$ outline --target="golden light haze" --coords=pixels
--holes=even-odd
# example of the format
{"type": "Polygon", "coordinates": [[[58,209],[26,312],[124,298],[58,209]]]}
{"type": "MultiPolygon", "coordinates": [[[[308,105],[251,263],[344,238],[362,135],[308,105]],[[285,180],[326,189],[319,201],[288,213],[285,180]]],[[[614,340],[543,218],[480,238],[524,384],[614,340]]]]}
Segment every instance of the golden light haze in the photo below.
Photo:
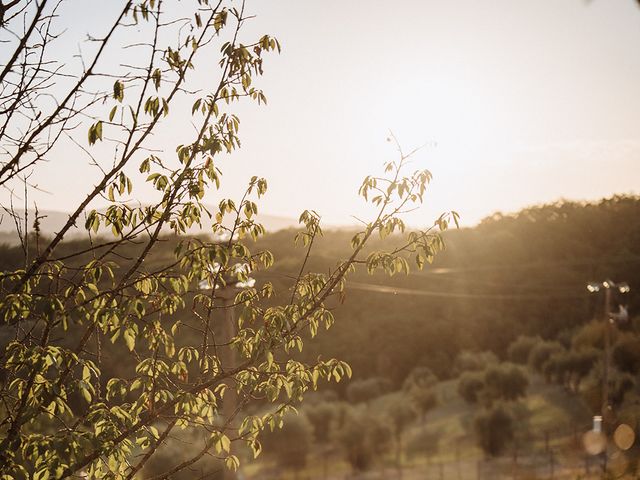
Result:
{"type": "MultiPolygon", "coordinates": [[[[364,175],[378,172],[384,161],[394,158],[395,151],[385,140],[392,130],[406,150],[425,145],[415,158],[416,168],[429,167],[435,176],[425,209],[408,217],[410,224],[428,223],[440,210],[459,210],[464,224],[473,224],[496,210],[512,211],[531,204],[566,199],[595,199],[617,193],[637,193],[640,180],[638,125],[640,121],[640,9],[634,0],[560,0],[322,1],[271,0],[247,3],[256,16],[250,31],[277,35],[283,46],[282,55],[268,58],[261,82],[269,101],[267,107],[240,106],[242,151],[220,163],[229,193],[238,192],[252,174],[268,177],[270,190],[261,208],[266,213],[295,217],[305,208],[318,210],[327,224],[354,223],[353,215],[365,217],[367,212],[355,193],[364,175]]],[[[38,200],[49,208],[63,210],[75,206],[80,190],[54,188],[65,182],[51,182],[52,195],[38,194],[38,200]]],[[[49,167],[50,180],[85,173],[68,157],[49,167]]],[[[90,27],[91,0],[78,5],[76,28],[90,27]]],[[[215,193],[209,201],[218,202],[215,193]]]]}

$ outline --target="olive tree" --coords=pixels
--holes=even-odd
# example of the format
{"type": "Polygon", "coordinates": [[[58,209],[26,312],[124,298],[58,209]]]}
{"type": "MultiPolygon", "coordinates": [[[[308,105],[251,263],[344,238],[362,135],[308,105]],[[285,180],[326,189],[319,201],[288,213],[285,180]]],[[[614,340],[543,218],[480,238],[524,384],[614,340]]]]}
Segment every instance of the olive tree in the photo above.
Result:
{"type": "Polygon", "coordinates": [[[457,386],[457,390],[459,394],[467,404],[473,404],[477,403],[485,386],[483,372],[464,372],[459,378],[457,386]]]}
{"type": "Polygon", "coordinates": [[[346,389],[346,395],[349,402],[353,404],[364,403],[368,406],[371,401],[379,397],[385,393],[386,388],[384,379],[373,377],[371,378],[354,380],[350,382],[346,389]]]}
{"type": "Polygon", "coordinates": [[[350,408],[346,410],[344,422],[341,428],[335,432],[336,440],[341,446],[345,458],[355,472],[369,470],[377,459],[381,458],[389,449],[391,440],[393,434],[388,424],[382,420],[368,409],[350,408]]]}
{"type": "Polygon", "coordinates": [[[305,407],[304,411],[309,421],[313,427],[314,438],[317,443],[321,444],[325,444],[329,442],[330,438],[332,424],[338,415],[339,413],[339,408],[336,404],[336,402],[325,402],[314,405],[309,405],[305,407]]]}
{"type": "Polygon", "coordinates": [[[488,409],[478,412],[474,420],[474,426],[478,442],[484,453],[490,456],[498,456],[502,454],[514,437],[515,431],[515,424],[514,417],[506,406],[502,404],[496,404],[488,409]]]}
{"type": "Polygon", "coordinates": [[[406,430],[416,420],[416,411],[410,401],[403,393],[402,395],[394,399],[388,407],[385,412],[389,419],[393,429],[395,448],[395,456],[396,466],[401,477],[402,474],[402,463],[403,441],[403,437],[406,430]]]}
{"type": "Polygon", "coordinates": [[[507,353],[509,360],[515,363],[525,365],[527,364],[530,352],[536,344],[542,341],[539,337],[523,336],[521,335],[509,345],[507,353]]]}
{"type": "Polygon", "coordinates": [[[412,370],[403,383],[403,390],[409,397],[420,416],[424,427],[426,414],[437,405],[438,399],[434,387],[437,383],[438,379],[428,367],[418,366],[412,370]]]}
{"type": "Polygon", "coordinates": [[[323,401],[325,402],[309,405],[308,401],[305,406],[304,411],[313,428],[313,435],[315,442],[321,449],[323,477],[327,479],[329,458],[334,451],[335,447],[330,440],[339,416],[344,414],[342,410],[344,408],[337,403],[339,402],[323,401]]]}
{"type": "Polygon", "coordinates": [[[485,399],[490,402],[499,399],[507,401],[513,401],[526,395],[526,390],[529,384],[529,379],[524,369],[514,364],[506,363],[489,367],[484,373],[484,391],[485,399]]]}
{"type": "Polygon", "coordinates": [[[306,466],[307,462],[307,457],[311,448],[312,443],[313,429],[312,425],[305,414],[296,415],[292,414],[286,417],[282,429],[267,430],[264,438],[265,454],[274,457],[280,467],[291,469],[297,472],[306,466]]]}
{"type": "Polygon", "coordinates": [[[316,236],[323,234],[317,214],[303,211],[298,237],[307,253],[284,301],[274,301],[272,284],[248,280],[249,273],[269,269],[274,259],[270,252],[256,249],[253,241],[265,233],[257,219],[257,199],[267,192],[267,180],[251,176],[241,199],[221,196],[222,159],[240,147],[238,101],[265,103],[266,97],[257,85],[267,54],[281,50],[278,41],[269,35],[248,36],[245,26],[254,19],[244,1],[208,0],[133,0],[104,3],[94,17],[104,23],[99,32],[89,32],[79,56],[62,45],[72,6],[63,0],[0,1],[0,184],[5,194],[0,201],[20,234],[20,265],[0,273],[1,367],[3,380],[0,390],[0,470],[5,478],[135,478],[177,429],[198,429],[200,441],[187,448],[188,459],[176,461],[153,478],[171,478],[205,458],[216,457],[232,470],[238,466],[237,445],[245,444],[257,455],[260,451],[260,431],[280,425],[286,412],[322,379],[337,381],[352,374],[347,363],[332,358],[308,364],[296,360],[293,352],[335,320],[326,302],[344,294],[345,277],[360,264],[369,271],[408,272],[411,257],[421,269],[443,245],[440,234],[458,214],[442,215],[429,229],[407,231],[400,215],[421,202],[432,174],[425,170],[407,171],[410,154],[398,149],[398,159],[385,164],[383,175],[366,177],[359,192],[377,210],[353,237],[351,254],[327,273],[308,273],[306,267],[316,236]],[[39,214],[28,212],[34,190],[47,188],[43,166],[64,160],[94,166],[96,179],[71,185],[84,195],[51,238],[42,233],[39,214]],[[366,247],[372,235],[395,236],[388,250],[372,251],[366,247]],[[205,236],[190,237],[189,230],[211,221],[205,236]],[[261,414],[246,407],[254,401],[272,406],[261,414]],[[193,125],[188,136],[176,133],[185,122],[193,125]],[[77,227],[84,233],[80,240],[69,241],[77,227]],[[119,9],[109,18],[106,7],[119,9]]]}

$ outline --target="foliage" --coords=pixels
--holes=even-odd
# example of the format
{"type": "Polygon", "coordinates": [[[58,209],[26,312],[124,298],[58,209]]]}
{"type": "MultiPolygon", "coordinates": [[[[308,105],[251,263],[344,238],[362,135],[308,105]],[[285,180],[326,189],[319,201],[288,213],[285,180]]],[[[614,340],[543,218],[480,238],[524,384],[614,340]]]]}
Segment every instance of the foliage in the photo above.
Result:
{"type": "Polygon", "coordinates": [[[412,370],[403,383],[402,389],[408,397],[416,410],[424,421],[426,413],[437,405],[437,397],[433,388],[438,383],[438,379],[427,366],[418,366],[412,370]]]}
{"type": "Polygon", "coordinates": [[[610,395],[611,404],[616,407],[621,405],[624,400],[626,395],[633,390],[636,385],[636,380],[634,376],[627,373],[618,373],[613,375],[612,384],[610,395]]]}
{"type": "Polygon", "coordinates": [[[396,452],[396,466],[400,471],[402,467],[403,435],[408,426],[415,421],[416,415],[416,411],[413,404],[404,394],[395,398],[386,408],[386,414],[389,418],[393,429],[394,440],[396,452]]]}
{"type": "Polygon", "coordinates": [[[612,355],[612,359],[615,366],[623,372],[632,373],[636,373],[640,371],[640,338],[632,334],[628,334],[621,337],[617,342],[613,348],[612,355]]]}
{"type": "Polygon", "coordinates": [[[338,393],[334,390],[322,389],[318,389],[318,390],[310,392],[305,396],[305,406],[314,406],[320,404],[327,403],[331,403],[338,402],[338,393]]]}
{"type": "Polygon", "coordinates": [[[429,389],[438,383],[438,379],[428,367],[422,366],[417,366],[412,370],[403,383],[403,390],[410,391],[415,388],[424,389],[429,389]]]}
{"type": "MultiPolygon", "coordinates": [[[[170,465],[187,461],[191,458],[192,454],[186,446],[202,440],[197,436],[204,434],[193,429],[176,432],[159,447],[141,471],[141,477],[145,479],[157,477],[161,477],[166,474],[167,465],[170,465]]],[[[206,471],[211,472],[210,476],[211,480],[223,480],[225,476],[224,473],[224,462],[220,459],[206,455],[184,469],[171,475],[172,480],[191,480],[195,477],[199,476],[199,472],[206,471]]]]}
{"type": "Polygon", "coordinates": [[[528,362],[530,367],[535,371],[542,372],[544,364],[551,356],[565,351],[565,349],[559,342],[551,341],[544,341],[536,344],[530,351],[528,362]]]}
{"type": "Polygon", "coordinates": [[[501,363],[488,366],[483,372],[465,372],[460,378],[458,382],[458,392],[465,401],[470,404],[474,404],[481,400],[485,405],[490,405],[497,400],[512,401],[525,396],[527,387],[529,383],[528,377],[525,371],[520,367],[514,364],[508,363],[501,363]]]}
{"type": "Polygon", "coordinates": [[[492,366],[487,369],[484,374],[484,385],[483,396],[490,401],[499,400],[512,401],[525,396],[527,387],[529,383],[528,377],[525,371],[517,365],[506,363],[501,364],[492,366]]]}
{"type": "Polygon", "coordinates": [[[548,360],[543,364],[542,370],[546,378],[553,380],[569,389],[575,393],[579,391],[580,385],[583,379],[590,373],[600,356],[596,350],[591,348],[584,348],[582,349],[556,353],[550,356],[548,360]]]}
{"type": "Polygon", "coordinates": [[[407,393],[408,396],[413,406],[424,422],[424,420],[427,412],[433,409],[438,403],[438,399],[435,391],[431,388],[425,387],[413,386],[407,393]]]}
{"type": "Polygon", "coordinates": [[[346,392],[346,396],[350,403],[368,403],[372,400],[380,396],[388,390],[388,387],[384,379],[378,378],[367,378],[369,379],[355,380],[351,381],[347,387],[346,392]]]}
{"type": "Polygon", "coordinates": [[[474,404],[478,402],[481,393],[484,388],[484,374],[480,372],[465,372],[460,377],[458,381],[457,390],[461,397],[469,404],[474,404]]]}
{"type": "MultiPolygon", "coordinates": [[[[628,402],[633,408],[637,405],[638,399],[637,385],[635,377],[627,373],[613,370],[609,372],[609,404],[615,412],[621,411],[625,402],[628,402]]],[[[602,405],[602,371],[598,368],[594,369],[595,377],[594,382],[590,382],[582,389],[581,394],[592,411],[601,411],[602,405]]]]}
{"type": "Polygon", "coordinates": [[[399,216],[422,202],[431,174],[425,170],[406,172],[411,153],[385,164],[384,175],[366,177],[358,193],[377,208],[374,218],[353,235],[346,259],[319,275],[307,269],[315,239],[323,235],[316,213],[303,211],[297,238],[304,248],[304,259],[285,299],[272,297],[275,287],[267,281],[256,285],[248,275],[271,268],[273,254],[252,244],[265,232],[256,220],[257,202],[267,191],[267,181],[252,176],[241,199],[224,198],[219,194],[222,159],[240,146],[237,103],[245,99],[265,104],[265,95],[256,85],[268,53],[281,50],[277,39],[267,35],[250,38],[245,27],[251,18],[243,3],[201,0],[186,5],[156,0],[128,0],[100,35],[89,35],[94,49],[73,68],[48,53],[63,34],[58,2],[26,2],[17,15],[5,11],[0,101],[0,183],[11,196],[2,206],[19,225],[21,261],[0,276],[0,317],[3,321],[1,366],[5,377],[0,394],[0,469],[6,479],[29,477],[40,479],[85,475],[92,478],[134,478],[177,431],[201,431],[184,460],[175,460],[160,477],[174,478],[208,454],[221,459],[227,468],[237,468],[239,443],[259,455],[260,433],[281,425],[287,412],[322,380],[338,381],[352,374],[347,362],[335,359],[297,360],[304,343],[335,323],[327,302],[343,296],[346,276],[361,264],[367,272],[409,273],[411,259],[421,269],[444,245],[440,235],[458,215],[443,215],[427,230],[409,231],[399,216]],[[29,225],[27,208],[22,214],[12,207],[19,190],[26,206],[35,186],[28,180],[48,162],[68,153],[69,144],[78,145],[79,159],[96,168],[97,181],[77,186],[85,195],[53,237],[46,238],[29,225]],[[165,148],[166,132],[186,121],[195,125],[192,136],[165,148]],[[148,46],[146,57],[129,58],[119,39],[133,37],[136,46],[148,46]],[[214,225],[207,236],[191,238],[184,235],[210,218],[214,225]],[[84,218],[84,240],[74,244],[64,243],[84,218]],[[370,249],[370,239],[392,237],[395,243],[387,248],[370,249]],[[204,87],[193,72],[211,58],[204,87]],[[250,414],[247,407],[256,402],[271,406],[260,414],[250,414]],[[150,205],[136,196],[145,189],[155,193],[150,205]],[[106,209],[96,209],[97,202],[108,202],[106,209]],[[215,200],[216,208],[207,207],[206,200],[215,200]]]}
{"type": "Polygon", "coordinates": [[[493,456],[497,456],[504,452],[507,446],[514,436],[514,418],[507,408],[501,404],[494,404],[493,406],[478,413],[474,421],[474,427],[480,445],[483,451],[488,455],[493,456]]]}
{"type": "Polygon", "coordinates": [[[339,406],[333,402],[321,402],[323,403],[314,404],[305,406],[304,411],[313,428],[315,441],[322,444],[326,444],[330,439],[331,431],[331,427],[334,421],[336,421],[339,415],[339,406]]]}
{"type": "MultiPolygon", "coordinates": [[[[573,336],[572,341],[572,349],[589,348],[604,349],[605,327],[604,322],[595,320],[581,326],[573,336]]],[[[612,337],[615,339],[615,333],[612,337]]]]}
{"type": "Polygon", "coordinates": [[[526,365],[528,362],[530,352],[535,345],[542,340],[538,337],[520,336],[508,346],[508,358],[514,363],[526,365]]]}
{"type": "Polygon", "coordinates": [[[282,468],[290,468],[296,470],[306,467],[307,457],[311,449],[313,430],[312,425],[306,415],[302,414],[297,415],[291,414],[285,417],[282,428],[277,428],[272,431],[266,429],[263,441],[265,454],[274,457],[282,468]]]}
{"type": "Polygon", "coordinates": [[[388,425],[367,410],[350,409],[346,417],[343,425],[336,433],[338,441],[341,445],[347,461],[355,471],[364,471],[370,469],[375,459],[386,451],[392,437],[392,432],[388,425]]]}
{"type": "Polygon", "coordinates": [[[479,371],[484,370],[487,366],[499,362],[496,356],[493,352],[487,351],[481,352],[463,351],[460,352],[455,361],[454,370],[459,373],[470,371],[479,371]]]}
{"type": "Polygon", "coordinates": [[[386,414],[390,420],[390,422],[393,427],[394,433],[396,437],[400,437],[405,430],[416,418],[416,411],[406,397],[403,395],[394,399],[386,408],[386,414]]]}

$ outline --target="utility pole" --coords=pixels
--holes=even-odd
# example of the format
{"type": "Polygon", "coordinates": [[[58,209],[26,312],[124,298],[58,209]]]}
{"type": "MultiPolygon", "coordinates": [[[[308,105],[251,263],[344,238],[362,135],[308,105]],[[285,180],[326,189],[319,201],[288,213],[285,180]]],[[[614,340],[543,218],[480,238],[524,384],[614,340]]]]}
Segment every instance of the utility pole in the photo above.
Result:
{"type": "Polygon", "coordinates": [[[604,338],[604,354],[602,395],[601,414],[606,427],[610,422],[609,389],[609,373],[611,358],[610,352],[611,350],[611,330],[613,322],[611,318],[611,288],[605,287],[604,314],[605,327],[604,338]]]}
{"type": "MultiPolygon", "coordinates": [[[[236,353],[230,342],[235,336],[236,328],[235,328],[233,303],[237,290],[232,287],[225,287],[220,289],[219,297],[223,300],[224,315],[224,319],[221,325],[220,333],[222,338],[218,341],[220,345],[218,349],[219,360],[223,368],[233,368],[236,364],[236,353]]],[[[230,379],[223,397],[222,413],[223,421],[229,422],[228,429],[238,404],[238,396],[235,390],[236,387],[230,379]]],[[[223,467],[222,476],[224,480],[236,480],[236,474],[228,469],[223,467]]]]}
{"type": "MultiPolygon", "coordinates": [[[[609,279],[602,282],[590,283],[587,286],[587,290],[591,293],[596,293],[603,289],[605,294],[604,299],[604,310],[603,315],[605,324],[604,329],[604,356],[603,361],[602,384],[601,413],[604,435],[610,432],[613,421],[613,412],[609,401],[610,395],[611,344],[612,330],[615,324],[615,318],[611,311],[612,295],[611,291],[615,288],[621,293],[628,293],[630,289],[629,285],[625,282],[620,282],[616,283],[609,279]]],[[[603,455],[603,472],[607,470],[607,453],[605,448],[603,455]]]]}
{"type": "Polygon", "coordinates": [[[610,377],[611,361],[611,345],[612,329],[615,323],[614,316],[611,311],[612,294],[611,293],[613,289],[617,289],[621,293],[628,293],[630,289],[629,285],[625,282],[620,282],[616,283],[609,279],[599,283],[589,283],[587,286],[588,291],[592,293],[596,293],[603,289],[605,294],[604,299],[604,310],[603,315],[605,324],[604,339],[604,354],[602,382],[603,382],[602,390],[601,413],[605,427],[611,420],[611,409],[609,403],[610,377]]]}
{"type": "MultiPolygon", "coordinates": [[[[236,294],[244,289],[251,288],[255,285],[255,279],[249,276],[250,266],[246,263],[238,263],[231,266],[228,271],[224,271],[219,263],[213,263],[209,269],[212,276],[221,276],[222,281],[220,285],[214,284],[208,279],[201,280],[198,288],[203,291],[212,290],[213,297],[221,300],[224,312],[224,316],[220,324],[219,331],[220,338],[215,341],[217,345],[217,355],[222,369],[233,369],[237,364],[237,357],[236,352],[231,342],[237,334],[237,330],[234,312],[234,305],[236,294]]],[[[230,429],[232,418],[236,415],[239,404],[239,397],[232,379],[228,379],[223,399],[221,411],[222,415],[222,421],[226,423],[226,429],[230,429]]],[[[237,480],[238,474],[226,468],[222,468],[222,476],[224,480],[237,480]]]]}

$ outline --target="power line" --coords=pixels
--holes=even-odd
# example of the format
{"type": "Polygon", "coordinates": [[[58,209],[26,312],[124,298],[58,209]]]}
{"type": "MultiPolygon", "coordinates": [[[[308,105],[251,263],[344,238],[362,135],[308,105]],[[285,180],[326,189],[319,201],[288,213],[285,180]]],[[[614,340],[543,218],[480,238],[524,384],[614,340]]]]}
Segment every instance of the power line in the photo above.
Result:
{"type": "Polygon", "coordinates": [[[346,283],[346,289],[353,289],[397,295],[405,295],[435,297],[448,298],[461,298],[484,299],[491,300],[502,299],[536,300],[547,299],[585,299],[587,294],[561,295],[551,293],[547,295],[539,294],[492,294],[459,292],[448,292],[420,289],[414,289],[398,287],[394,287],[358,282],[350,281],[346,283]]]}
{"type": "MultiPolygon", "coordinates": [[[[435,290],[388,286],[350,280],[346,283],[347,288],[380,293],[447,298],[485,299],[490,300],[502,299],[525,300],[576,299],[585,299],[587,294],[570,293],[577,292],[575,288],[555,287],[547,293],[537,288],[535,292],[507,294],[501,293],[448,292],[435,290]],[[563,289],[567,293],[557,293],[563,289]]],[[[587,260],[577,261],[522,263],[511,263],[507,265],[491,265],[467,268],[461,268],[437,267],[420,272],[411,272],[411,276],[424,277],[434,275],[461,274],[483,271],[497,271],[517,269],[544,268],[563,266],[593,265],[595,262],[587,260]]],[[[640,263],[640,257],[633,256],[625,258],[619,257],[598,262],[607,264],[616,263],[640,263]]],[[[474,284],[499,287],[507,287],[507,285],[497,282],[490,282],[475,278],[474,284]]],[[[296,276],[272,271],[264,276],[277,276],[292,279],[296,276]]]]}
{"type": "Polygon", "coordinates": [[[599,264],[605,264],[607,265],[619,263],[627,264],[632,263],[638,264],[640,261],[640,256],[631,256],[627,257],[618,257],[609,259],[589,260],[576,260],[549,262],[539,262],[517,263],[513,262],[503,265],[488,265],[472,267],[437,267],[426,269],[421,273],[414,272],[415,275],[439,275],[465,273],[470,273],[480,271],[495,271],[519,269],[525,269],[546,268],[562,266],[596,266],[599,264]]]}

